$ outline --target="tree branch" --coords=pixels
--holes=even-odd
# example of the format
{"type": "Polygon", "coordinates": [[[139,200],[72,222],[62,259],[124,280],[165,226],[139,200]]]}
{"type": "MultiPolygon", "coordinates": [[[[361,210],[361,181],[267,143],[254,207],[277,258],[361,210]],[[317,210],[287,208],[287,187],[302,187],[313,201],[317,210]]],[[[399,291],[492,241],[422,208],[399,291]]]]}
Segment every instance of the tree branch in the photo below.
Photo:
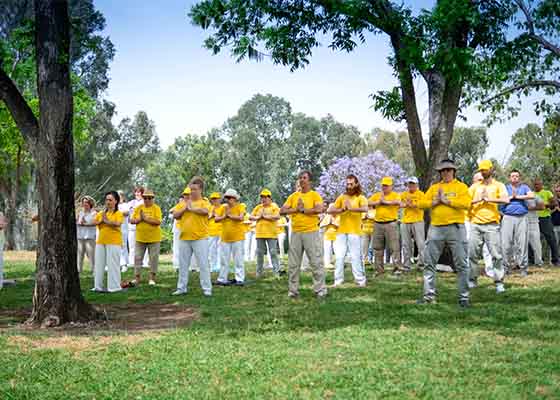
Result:
{"type": "Polygon", "coordinates": [[[530,88],[551,87],[556,88],[560,91],[560,81],[548,80],[531,80],[533,81],[528,81],[521,84],[515,85],[507,88],[501,91],[495,95],[489,98],[482,100],[481,104],[487,104],[501,97],[506,95],[526,88],[530,88]]]}
{"type": "Polygon", "coordinates": [[[514,0],[525,16],[527,21],[527,25],[529,32],[529,36],[534,40],[541,44],[544,48],[551,52],[560,57],[560,47],[554,44],[546,39],[541,35],[536,34],[534,26],[534,22],[529,7],[524,0],[514,0]]]}
{"type": "Polygon", "coordinates": [[[6,105],[20,131],[27,141],[34,147],[37,145],[39,136],[39,128],[37,119],[28,104],[19,91],[14,83],[1,67],[0,69],[0,98],[6,105]]]}

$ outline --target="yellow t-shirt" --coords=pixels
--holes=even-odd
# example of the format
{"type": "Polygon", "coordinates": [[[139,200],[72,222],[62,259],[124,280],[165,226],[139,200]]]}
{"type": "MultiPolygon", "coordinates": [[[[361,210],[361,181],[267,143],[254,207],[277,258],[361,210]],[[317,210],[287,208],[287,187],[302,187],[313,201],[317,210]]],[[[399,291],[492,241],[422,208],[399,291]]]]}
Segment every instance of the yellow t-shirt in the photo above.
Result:
{"type": "MultiPolygon", "coordinates": [[[[113,226],[102,223],[97,226],[99,234],[96,243],[102,245],[115,245],[122,246],[122,235],[120,226],[113,226]]],[[[110,211],[106,213],[107,219],[111,222],[118,222],[122,224],[124,222],[124,218],[123,214],[119,211],[110,211]]],[[[103,212],[98,212],[95,218],[95,221],[98,222],[102,221],[103,212]]]]}
{"type": "Polygon", "coordinates": [[[340,220],[338,215],[334,216],[329,214],[324,217],[321,223],[321,227],[325,228],[324,235],[324,240],[331,241],[336,241],[336,234],[340,220]]]}
{"type": "MultiPolygon", "coordinates": [[[[483,201],[472,205],[468,216],[471,223],[477,224],[500,223],[500,215],[497,204],[483,201]]],[[[493,179],[490,184],[486,185],[482,182],[474,183],[469,189],[469,194],[473,200],[482,198],[485,190],[486,190],[487,198],[495,200],[508,195],[505,185],[493,179]]]]}
{"type": "MultiPolygon", "coordinates": [[[[350,211],[345,211],[340,214],[339,213],[340,223],[336,234],[356,234],[360,235],[362,232],[361,228],[362,220],[362,212],[350,211]]],[[[361,195],[354,196],[350,196],[346,194],[342,194],[336,199],[334,207],[337,208],[343,208],[348,199],[352,208],[358,208],[367,207],[368,202],[365,196],[361,195]]]]}
{"type": "Polygon", "coordinates": [[[412,204],[416,206],[416,208],[404,207],[404,210],[402,219],[402,223],[413,223],[420,222],[424,220],[424,211],[420,207],[420,203],[425,193],[417,189],[414,193],[410,193],[409,191],[401,193],[401,200],[404,204],[410,199],[412,204]]]}
{"type": "MultiPolygon", "coordinates": [[[[221,227],[221,241],[227,243],[235,242],[244,240],[246,230],[243,221],[238,221],[227,218],[220,221],[221,227]]],[[[236,205],[230,208],[230,215],[237,217],[246,215],[246,206],[242,203],[237,203],[236,205]]],[[[216,215],[221,217],[225,215],[227,207],[228,205],[224,204],[216,210],[216,215]]]]}
{"type": "MultiPolygon", "coordinates": [[[[308,233],[317,231],[319,228],[319,214],[311,214],[295,213],[290,215],[292,228],[292,233],[308,233]]],[[[291,194],[283,205],[290,208],[297,208],[298,201],[301,198],[306,209],[312,208],[319,204],[323,203],[321,196],[316,191],[311,191],[304,193],[298,191],[291,194]]]]}
{"type": "Polygon", "coordinates": [[[471,205],[471,196],[469,195],[468,188],[465,184],[455,179],[448,183],[441,182],[431,185],[420,203],[421,208],[432,208],[431,216],[431,224],[435,226],[440,226],[453,224],[457,223],[461,224],[465,222],[466,213],[471,205]],[[439,204],[434,207],[432,207],[432,201],[438,197],[438,192],[441,187],[445,195],[450,202],[450,205],[439,204]]]}
{"type": "MultiPolygon", "coordinates": [[[[155,226],[142,221],[136,225],[136,241],[143,243],[153,243],[162,241],[161,229],[159,225],[155,226]]],[[[140,211],[143,211],[144,216],[158,220],[161,224],[162,218],[161,208],[155,204],[150,207],[147,207],[143,204],[134,209],[133,215],[133,219],[140,218],[140,211]]]]}
{"type": "Polygon", "coordinates": [[[375,209],[370,209],[369,208],[368,213],[363,213],[362,216],[362,232],[364,235],[368,235],[373,233],[374,229],[374,219],[376,214],[375,209]]]}
{"type": "MultiPolygon", "coordinates": [[[[221,223],[219,223],[215,222],[215,220],[214,216],[210,217],[209,218],[208,233],[210,237],[216,236],[220,236],[221,234],[221,223]]],[[[216,210],[221,206],[213,206],[212,204],[209,210],[209,216],[216,210]]]]}
{"type": "MultiPolygon", "coordinates": [[[[382,204],[376,206],[376,210],[375,219],[376,222],[383,222],[396,221],[398,217],[399,205],[380,205],[382,204]]],[[[393,191],[385,196],[385,200],[390,201],[400,201],[400,195],[393,191]]],[[[369,201],[376,202],[380,200],[381,196],[381,191],[370,196],[369,201]]]]}
{"type": "MultiPolygon", "coordinates": [[[[208,215],[201,215],[187,210],[181,217],[177,224],[181,232],[180,236],[180,240],[200,240],[208,237],[208,215]]],[[[202,198],[192,202],[192,208],[204,208],[209,210],[211,205],[208,200],[202,198]]],[[[186,206],[185,202],[180,202],[175,207],[175,211],[182,211],[186,206]]]]}
{"type": "MultiPolygon", "coordinates": [[[[269,220],[259,219],[256,223],[256,228],[255,232],[256,234],[255,238],[277,238],[278,232],[278,220],[269,220]]],[[[259,203],[253,210],[251,214],[254,216],[260,215],[261,211],[262,211],[264,215],[271,216],[279,216],[280,208],[274,203],[266,207],[259,203]]]]}
{"type": "Polygon", "coordinates": [[[287,222],[286,218],[282,216],[278,221],[277,219],[277,235],[279,235],[283,233],[285,233],[285,227],[287,223],[287,222]]]}

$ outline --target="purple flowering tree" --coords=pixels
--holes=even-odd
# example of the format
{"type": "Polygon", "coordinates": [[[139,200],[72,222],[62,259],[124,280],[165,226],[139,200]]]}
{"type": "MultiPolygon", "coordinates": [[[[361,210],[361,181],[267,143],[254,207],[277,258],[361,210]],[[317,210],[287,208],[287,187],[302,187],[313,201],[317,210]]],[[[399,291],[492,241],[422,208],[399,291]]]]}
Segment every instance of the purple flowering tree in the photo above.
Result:
{"type": "Polygon", "coordinates": [[[396,163],[388,159],[380,152],[378,151],[362,157],[353,157],[355,158],[343,157],[335,160],[320,176],[317,190],[326,201],[334,201],[336,197],[345,191],[345,179],[347,175],[352,174],[357,176],[364,191],[364,195],[368,196],[381,189],[380,182],[383,176],[389,176],[394,179],[394,191],[403,191],[408,177],[405,171],[396,163]]]}

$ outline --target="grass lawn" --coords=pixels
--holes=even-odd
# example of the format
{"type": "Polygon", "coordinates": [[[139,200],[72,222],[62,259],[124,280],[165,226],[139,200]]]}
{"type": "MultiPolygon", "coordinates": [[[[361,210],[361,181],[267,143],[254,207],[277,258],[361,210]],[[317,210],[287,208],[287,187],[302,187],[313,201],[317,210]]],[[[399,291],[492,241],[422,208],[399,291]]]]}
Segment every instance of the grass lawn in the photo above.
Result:
{"type": "MultiPolygon", "coordinates": [[[[130,332],[98,332],[93,335],[54,335],[46,331],[21,332],[11,329],[0,331],[0,399],[246,399],[250,398],[309,399],[419,398],[438,399],[560,399],[560,269],[539,269],[524,280],[515,275],[506,281],[507,293],[497,296],[489,279],[482,277],[480,287],[471,292],[472,308],[461,312],[456,304],[456,282],[454,274],[439,274],[439,304],[421,307],[413,303],[421,294],[421,275],[415,273],[398,280],[387,276],[378,280],[370,279],[367,289],[354,287],[347,267],[347,285],[330,291],[327,301],[319,304],[312,295],[310,273],[302,275],[301,299],[292,300],[287,297],[287,281],[269,278],[243,287],[214,287],[213,298],[202,297],[197,275],[191,274],[188,295],[178,298],[170,295],[176,285],[176,274],[168,262],[163,262],[157,287],[142,286],[117,294],[91,294],[92,280],[88,269],[81,282],[87,300],[94,304],[161,303],[188,305],[196,309],[198,318],[187,326],[164,331],[130,332]]],[[[18,285],[0,290],[0,310],[31,307],[33,261],[10,259],[7,253],[6,278],[17,279],[18,285]]],[[[249,279],[254,279],[254,264],[247,264],[249,279]]],[[[332,270],[328,274],[327,283],[332,283],[332,270]]],[[[132,279],[132,271],[123,277],[132,279]]]]}

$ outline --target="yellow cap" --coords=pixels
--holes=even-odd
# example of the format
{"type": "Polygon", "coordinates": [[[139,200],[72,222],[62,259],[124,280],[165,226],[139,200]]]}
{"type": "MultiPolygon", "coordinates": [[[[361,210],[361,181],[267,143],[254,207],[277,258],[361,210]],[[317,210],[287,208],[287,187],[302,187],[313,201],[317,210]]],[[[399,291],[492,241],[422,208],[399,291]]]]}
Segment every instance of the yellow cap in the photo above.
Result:
{"type": "Polygon", "coordinates": [[[490,160],[483,160],[479,162],[478,167],[479,170],[491,170],[493,167],[492,161],[490,160]]]}
{"type": "Polygon", "coordinates": [[[271,197],[271,191],[265,188],[261,191],[260,196],[267,196],[271,197]]]}
{"type": "Polygon", "coordinates": [[[146,189],[142,195],[142,197],[153,197],[151,198],[155,197],[155,195],[153,191],[149,189],[146,189]]]}
{"type": "Polygon", "coordinates": [[[187,186],[183,191],[182,194],[185,195],[189,195],[191,194],[191,190],[190,187],[187,186]]]}
{"type": "Polygon", "coordinates": [[[393,185],[393,179],[390,177],[386,176],[384,177],[383,177],[381,181],[381,185],[389,185],[387,186],[393,185]]]}
{"type": "Polygon", "coordinates": [[[210,194],[210,199],[221,199],[221,196],[219,192],[214,192],[210,194]]]}

